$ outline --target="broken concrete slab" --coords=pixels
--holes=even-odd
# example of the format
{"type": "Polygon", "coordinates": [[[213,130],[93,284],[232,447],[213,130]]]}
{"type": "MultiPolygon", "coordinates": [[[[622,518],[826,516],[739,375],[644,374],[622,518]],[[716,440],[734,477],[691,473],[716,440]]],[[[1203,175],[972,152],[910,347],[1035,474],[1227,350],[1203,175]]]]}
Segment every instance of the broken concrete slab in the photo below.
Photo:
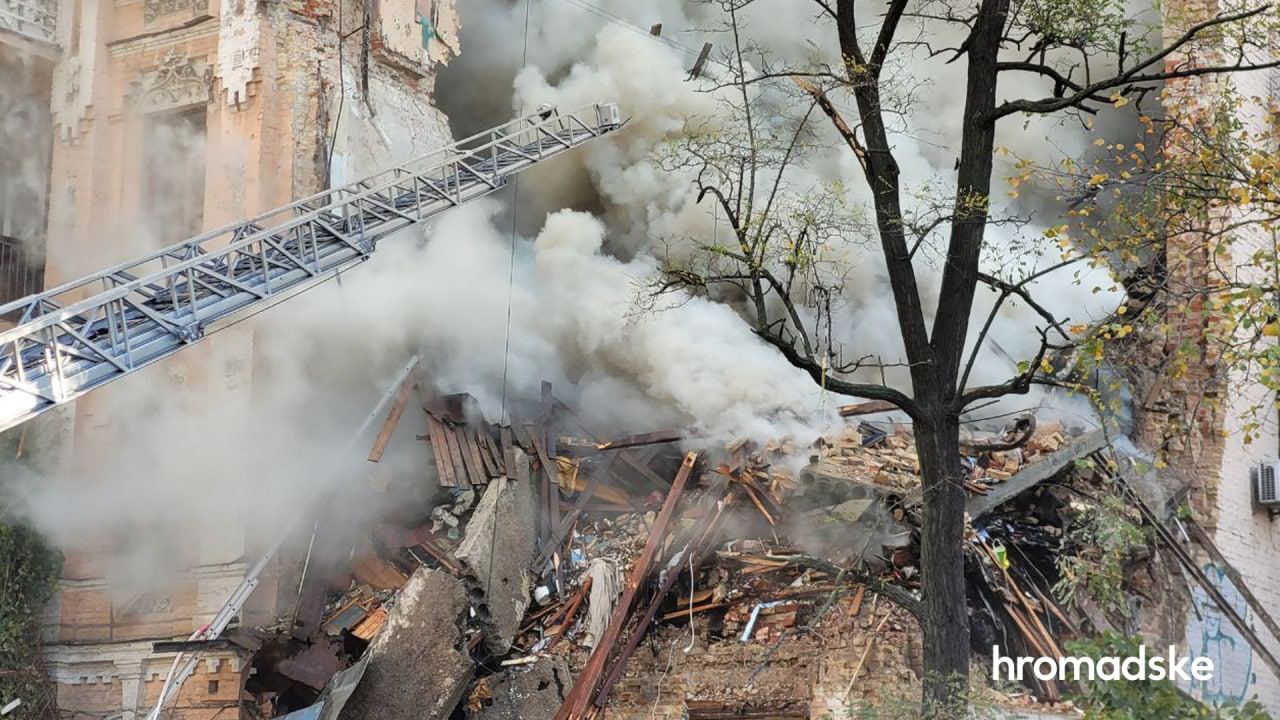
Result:
{"type": "Polygon", "coordinates": [[[443,720],[449,717],[462,697],[474,673],[473,663],[464,648],[462,630],[469,608],[465,589],[460,581],[448,574],[422,567],[413,574],[397,596],[387,623],[367,649],[368,666],[340,716],[342,720],[443,720]]]}
{"type": "Polygon", "coordinates": [[[810,554],[839,563],[858,561],[878,569],[885,567],[896,549],[909,547],[912,529],[896,519],[883,499],[872,495],[868,497],[853,498],[833,506],[814,510],[797,515],[786,523],[789,535],[810,554]]]}
{"type": "MultiPolygon", "coordinates": [[[[503,654],[509,651],[530,602],[533,578],[530,568],[537,555],[537,509],[532,482],[499,477],[488,485],[467,526],[465,536],[454,554],[466,569],[465,581],[477,613],[477,619],[483,629],[485,649],[494,654],[503,654]]],[[[516,468],[527,467],[527,457],[517,448],[513,453],[516,468]]]]}
{"type": "Polygon", "coordinates": [[[1103,430],[1094,430],[1077,436],[1059,450],[1025,467],[1005,481],[994,486],[988,494],[970,498],[965,507],[971,519],[975,520],[1028,489],[1055,476],[1061,471],[1073,465],[1075,461],[1100,450],[1107,445],[1107,439],[1103,430]]]}
{"type": "Polygon", "coordinates": [[[468,716],[469,720],[521,720],[525,718],[552,718],[563,702],[573,682],[573,675],[566,661],[562,657],[544,658],[533,664],[523,668],[513,668],[489,678],[489,691],[493,702],[468,716]]]}

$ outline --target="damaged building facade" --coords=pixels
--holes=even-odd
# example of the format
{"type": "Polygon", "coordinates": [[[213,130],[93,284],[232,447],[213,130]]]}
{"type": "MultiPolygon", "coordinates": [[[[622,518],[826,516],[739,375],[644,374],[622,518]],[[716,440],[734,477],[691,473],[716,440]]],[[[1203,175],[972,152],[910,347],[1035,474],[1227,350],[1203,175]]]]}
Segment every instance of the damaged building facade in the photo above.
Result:
{"type": "MultiPolygon", "coordinates": [[[[324,189],[452,142],[446,119],[433,103],[435,74],[460,50],[454,0],[3,0],[0,4],[0,73],[23,80],[26,137],[14,136],[14,123],[5,124],[6,148],[0,152],[0,302],[12,300],[324,189]]],[[[264,548],[235,518],[222,517],[176,539],[172,551],[185,570],[164,587],[138,594],[108,581],[108,562],[120,538],[103,537],[66,549],[64,568],[43,629],[44,655],[60,711],[74,716],[144,718],[174,655],[154,652],[153,641],[184,638],[209,621],[264,548]]],[[[158,368],[168,388],[192,406],[214,399],[248,408],[256,359],[254,331],[236,327],[158,368]]],[[[99,457],[128,430],[128,421],[111,414],[113,387],[29,429],[28,448],[44,447],[62,476],[93,484],[99,457]]],[[[217,650],[207,653],[175,703],[174,718],[234,717],[248,669],[243,651],[217,650]]],[[[294,601],[270,590],[265,579],[245,617],[272,617],[277,605],[294,601]]]]}
{"type": "MultiPolygon", "coordinates": [[[[1206,339],[1216,322],[1212,297],[1199,296],[1177,304],[1166,315],[1168,333],[1146,349],[1157,362],[1134,386],[1135,440],[1147,450],[1162,452],[1166,461],[1148,499],[1164,503],[1169,514],[1184,506],[1220,551],[1220,557],[1210,557],[1192,537],[1189,545],[1201,568],[1266,646],[1280,651],[1280,642],[1254,608],[1280,608],[1280,528],[1276,507],[1258,503],[1256,475],[1276,463],[1280,446],[1280,420],[1276,398],[1256,378],[1257,367],[1235,372],[1228,369],[1216,344],[1206,339]],[[1173,371],[1177,357],[1186,357],[1185,371],[1173,371]],[[1179,347],[1191,349],[1188,356],[1178,356],[1179,347]]],[[[1280,677],[1255,653],[1254,644],[1228,621],[1213,599],[1197,588],[1191,591],[1190,606],[1182,609],[1185,626],[1183,641],[1187,654],[1212,658],[1218,670],[1211,681],[1191,683],[1185,690],[1210,705],[1241,703],[1255,696],[1273,712],[1280,707],[1280,677]]],[[[1273,235],[1254,223],[1231,231],[1227,242],[1214,236],[1235,221],[1241,211],[1228,209],[1212,221],[1206,233],[1187,233],[1169,242],[1167,264],[1169,287],[1211,287],[1225,277],[1253,277],[1258,273],[1248,258],[1261,247],[1272,247],[1273,235]]],[[[1168,81],[1162,100],[1169,112],[1187,117],[1210,112],[1209,103],[1226,89],[1244,98],[1276,98],[1277,70],[1233,74],[1227,78],[1186,78],[1168,81]]],[[[1250,129],[1262,126],[1262,110],[1244,105],[1239,120],[1250,129]]],[[[1182,2],[1169,9],[1177,13],[1182,2]]]]}
{"type": "MultiPolygon", "coordinates": [[[[919,469],[906,428],[882,417],[851,423],[817,450],[767,448],[698,458],[675,451],[680,432],[621,444],[583,440],[583,429],[548,407],[528,410],[529,425],[477,423],[473,413],[427,402],[424,467],[441,502],[426,523],[375,528],[379,551],[353,557],[349,590],[333,603],[321,582],[304,598],[303,582],[280,564],[267,570],[239,618],[239,629],[309,617],[264,645],[249,639],[200,644],[199,662],[171,705],[170,717],[197,720],[249,715],[251,675],[283,677],[263,713],[346,708],[343,717],[551,717],[562,704],[613,697],[606,717],[812,717],[841,712],[848,701],[914,698],[922,669],[919,624],[873,580],[847,592],[833,562],[858,565],[847,538],[873,549],[889,582],[914,592],[919,582],[910,548],[919,469]],[[627,646],[624,659],[586,674],[587,651],[627,646]],[[622,570],[664,587],[655,599],[626,592],[622,570]],[[780,472],[789,454],[815,461],[809,475],[780,472]],[[622,626],[646,615],[655,632],[624,637],[622,626]],[[343,645],[366,653],[347,669],[334,650],[343,645]],[[722,512],[735,533],[715,536],[722,512]],[[688,587],[675,580],[688,560],[688,587]],[[833,559],[809,566],[809,552],[833,559]],[[475,658],[499,660],[496,673],[475,658]],[[290,683],[310,688],[288,698],[290,683]]],[[[0,0],[0,68],[25,76],[36,160],[1,157],[0,188],[0,244],[3,267],[22,271],[0,277],[4,301],[332,187],[450,142],[448,124],[432,100],[435,73],[461,49],[453,0],[0,0]]],[[[179,577],[142,593],[108,579],[111,558],[122,538],[104,537],[69,548],[44,630],[44,657],[60,711],[138,720],[154,706],[181,642],[208,623],[271,543],[232,517],[219,516],[174,537],[179,577]]],[[[1273,513],[1255,503],[1250,472],[1276,457],[1275,409],[1260,443],[1243,444],[1241,411],[1260,399],[1231,391],[1208,347],[1197,363],[1176,383],[1155,373],[1135,402],[1139,444],[1164,450],[1170,464],[1158,483],[1165,512],[1187,502],[1224,557],[1198,556],[1201,569],[1252,626],[1255,618],[1227,566],[1268,606],[1280,605],[1273,513]]],[[[1208,704],[1259,699],[1280,708],[1280,681],[1204,592],[1188,584],[1191,599],[1175,622],[1188,655],[1208,655],[1221,670],[1212,681],[1185,688],[1208,704]]],[[[228,330],[160,366],[165,386],[195,408],[212,398],[248,413],[263,343],[244,327],[228,330]]],[[[1099,450],[1097,436],[1045,422],[1016,455],[974,453],[974,518],[1099,450]]],[[[75,482],[96,483],[94,468],[130,428],[112,401],[128,387],[111,387],[79,400],[70,412],[50,413],[31,436],[75,482]]],[[[1211,252],[1190,235],[1170,251],[1170,272],[1208,274],[1211,252]]],[[[1201,306],[1170,319],[1183,340],[1198,341],[1211,314],[1201,306]]],[[[1014,613],[1057,630],[1047,592],[1014,613]]],[[[1006,546],[985,535],[973,544],[998,569],[1006,546]]],[[[1178,104],[1202,92],[1193,81],[1178,81],[1166,101],[1178,104]]],[[[1052,649],[1055,634],[1042,627],[1026,632],[1052,649]]]]}

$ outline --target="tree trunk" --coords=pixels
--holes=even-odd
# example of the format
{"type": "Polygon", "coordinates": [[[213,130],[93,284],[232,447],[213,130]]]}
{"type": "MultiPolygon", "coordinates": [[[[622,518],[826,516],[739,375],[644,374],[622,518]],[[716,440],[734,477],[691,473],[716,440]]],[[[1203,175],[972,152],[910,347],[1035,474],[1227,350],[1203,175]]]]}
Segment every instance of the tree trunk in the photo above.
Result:
{"type": "Polygon", "coordinates": [[[924,668],[923,716],[929,720],[963,718],[967,711],[967,689],[970,652],[963,549],[965,494],[959,448],[959,422],[955,412],[929,409],[930,422],[915,424],[915,436],[923,486],[924,515],[921,532],[924,621],[924,668]]]}

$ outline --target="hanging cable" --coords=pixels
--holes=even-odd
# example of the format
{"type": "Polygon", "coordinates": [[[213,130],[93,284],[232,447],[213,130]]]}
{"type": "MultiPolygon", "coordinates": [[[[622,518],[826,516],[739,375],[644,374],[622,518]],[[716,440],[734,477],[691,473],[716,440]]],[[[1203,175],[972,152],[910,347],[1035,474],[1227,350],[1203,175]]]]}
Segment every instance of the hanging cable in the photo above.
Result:
{"type": "MultiPolygon", "coordinates": [[[[514,274],[517,234],[519,177],[513,179],[513,198],[511,210],[510,245],[508,285],[501,396],[501,425],[508,425],[507,395],[514,282],[514,274]]],[[[525,0],[524,33],[521,68],[527,66],[528,33],[531,0],[525,0]]],[[[502,509],[502,504],[496,504],[489,546],[493,548],[496,542],[496,535],[502,509]]],[[[492,587],[494,564],[491,556],[485,585],[486,591],[492,587]]],[[[508,478],[499,486],[499,493],[511,482],[510,475],[514,474],[514,468],[507,467],[508,478]]],[[[524,117],[523,106],[517,116],[524,117]]]]}
{"type": "MultiPolygon", "coordinates": [[[[513,293],[514,289],[514,275],[518,210],[519,176],[513,180],[513,196],[511,212],[510,244],[508,290],[504,344],[504,357],[502,377],[501,404],[501,415],[500,424],[505,425],[508,421],[507,397],[513,293]]],[[[526,0],[525,5],[524,29],[521,70],[527,65],[528,36],[531,0],[526,0]]],[[[523,117],[523,106],[517,115],[523,117]]]]}

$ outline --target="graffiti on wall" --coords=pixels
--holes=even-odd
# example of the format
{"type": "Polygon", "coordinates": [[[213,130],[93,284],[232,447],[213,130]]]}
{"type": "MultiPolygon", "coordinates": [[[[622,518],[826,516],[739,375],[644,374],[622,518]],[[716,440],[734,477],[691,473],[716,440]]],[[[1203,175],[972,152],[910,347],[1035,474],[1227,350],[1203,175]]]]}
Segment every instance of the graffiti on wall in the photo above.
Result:
{"type": "MultiPolygon", "coordinates": [[[[1253,651],[1249,643],[1230,622],[1213,600],[1201,587],[1195,587],[1192,596],[1194,607],[1188,619],[1185,637],[1189,655],[1193,657],[1204,656],[1213,661],[1213,678],[1203,681],[1191,680],[1185,690],[1204,703],[1212,705],[1236,704],[1241,703],[1254,694],[1251,690],[1257,680],[1253,667],[1253,651]]],[[[1248,604],[1222,569],[1210,562],[1203,566],[1204,573],[1214,584],[1239,616],[1250,622],[1248,604]]]]}

